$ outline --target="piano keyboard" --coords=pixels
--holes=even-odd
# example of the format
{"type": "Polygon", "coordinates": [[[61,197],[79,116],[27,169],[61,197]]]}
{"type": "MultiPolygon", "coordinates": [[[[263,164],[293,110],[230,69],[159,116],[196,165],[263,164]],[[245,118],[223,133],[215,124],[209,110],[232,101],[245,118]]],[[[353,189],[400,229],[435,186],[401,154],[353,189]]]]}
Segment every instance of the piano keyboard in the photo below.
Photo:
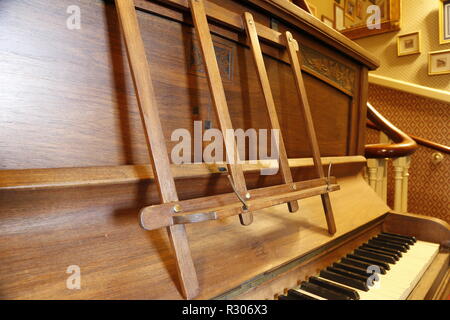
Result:
{"type": "Polygon", "coordinates": [[[295,288],[288,290],[286,295],[279,296],[279,300],[397,300],[406,299],[416,285],[439,251],[439,244],[431,243],[417,240],[413,237],[389,233],[381,233],[371,239],[337,262],[320,271],[318,275],[312,277],[295,288]]]}

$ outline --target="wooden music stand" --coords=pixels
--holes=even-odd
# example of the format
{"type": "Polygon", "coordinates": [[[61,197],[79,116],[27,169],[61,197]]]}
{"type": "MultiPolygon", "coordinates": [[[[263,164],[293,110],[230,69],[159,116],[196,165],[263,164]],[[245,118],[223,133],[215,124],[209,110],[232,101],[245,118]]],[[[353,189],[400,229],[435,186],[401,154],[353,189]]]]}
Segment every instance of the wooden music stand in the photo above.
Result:
{"type": "MultiPolygon", "coordinates": [[[[242,168],[238,156],[235,140],[225,140],[225,148],[228,161],[229,180],[235,192],[208,197],[179,201],[176,189],[156,103],[148,62],[135,11],[133,0],[115,0],[121,26],[145,132],[156,183],[159,191],[161,204],[148,206],[140,211],[140,222],[143,229],[150,230],[166,227],[176,256],[178,272],[184,297],[189,299],[195,297],[200,291],[184,224],[194,223],[222,219],[230,216],[239,215],[242,225],[249,225],[253,219],[253,212],[276,205],[287,203],[291,212],[298,210],[297,200],[317,195],[321,195],[330,235],[336,231],[328,193],[340,189],[334,177],[325,177],[320,159],[320,155],[298,60],[296,42],[290,33],[285,34],[286,45],[288,49],[294,74],[304,113],[308,135],[313,152],[314,165],[318,174],[319,178],[307,181],[293,182],[281,133],[278,147],[283,184],[269,187],[247,190],[242,168]]],[[[227,130],[232,129],[232,125],[205,11],[203,0],[188,0],[207,71],[209,87],[224,138],[227,130]]],[[[257,33],[251,15],[246,13],[244,18],[247,32],[250,38],[258,74],[270,119],[272,130],[280,128],[262,56],[257,33]]]]}

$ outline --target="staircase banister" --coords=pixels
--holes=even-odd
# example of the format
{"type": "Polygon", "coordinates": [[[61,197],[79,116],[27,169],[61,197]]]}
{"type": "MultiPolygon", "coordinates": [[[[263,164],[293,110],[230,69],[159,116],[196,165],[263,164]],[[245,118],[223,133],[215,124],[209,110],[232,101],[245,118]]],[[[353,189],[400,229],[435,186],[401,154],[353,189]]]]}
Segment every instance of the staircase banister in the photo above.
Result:
{"type": "Polygon", "coordinates": [[[386,134],[393,143],[366,144],[365,149],[365,154],[366,158],[397,158],[410,155],[416,151],[418,147],[417,143],[412,138],[395,126],[378,112],[370,103],[367,103],[367,108],[368,126],[381,131],[386,134]]]}

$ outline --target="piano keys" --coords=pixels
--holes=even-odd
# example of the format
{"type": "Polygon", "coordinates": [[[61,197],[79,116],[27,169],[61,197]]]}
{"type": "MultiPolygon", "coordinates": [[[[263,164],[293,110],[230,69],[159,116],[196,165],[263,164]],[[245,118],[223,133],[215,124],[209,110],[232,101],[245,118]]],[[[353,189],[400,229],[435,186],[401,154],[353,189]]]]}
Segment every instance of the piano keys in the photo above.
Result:
{"type": "Polygon", "coordinates": [[[344,257],[298,286],[289,290],[286,295],[280,295],[279,300],[400,300],[406,299],[438,253],[439,249],[439,244],[422,241],[418,241],[413,237],[394,234],[382,233],[371,239],[384,239],[385,244],[394,244],[408,247],[403,254],[387,248],[382,244],[372,246],[377,249],[371,253],[371,264],[367,262],[367,256],[363,253],[372,251],[364,250],[371,241],[366,242],[344,257]],[[388,262],[388,268],[385,267],[388,262]]]}

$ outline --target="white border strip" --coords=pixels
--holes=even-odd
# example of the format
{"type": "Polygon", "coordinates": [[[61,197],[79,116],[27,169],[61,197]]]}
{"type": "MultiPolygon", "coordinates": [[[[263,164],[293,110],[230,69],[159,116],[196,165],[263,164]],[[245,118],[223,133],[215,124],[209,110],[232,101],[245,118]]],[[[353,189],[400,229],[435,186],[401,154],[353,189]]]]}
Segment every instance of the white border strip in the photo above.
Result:
{"type": "Polygon", "coordinates": [[[450,103],[450,91],[440,90],[427,87],[394,79],[370,73],[369,74],[368,82],[375,84],[414,94],[441,101],[445,102],[450,103]]]}

